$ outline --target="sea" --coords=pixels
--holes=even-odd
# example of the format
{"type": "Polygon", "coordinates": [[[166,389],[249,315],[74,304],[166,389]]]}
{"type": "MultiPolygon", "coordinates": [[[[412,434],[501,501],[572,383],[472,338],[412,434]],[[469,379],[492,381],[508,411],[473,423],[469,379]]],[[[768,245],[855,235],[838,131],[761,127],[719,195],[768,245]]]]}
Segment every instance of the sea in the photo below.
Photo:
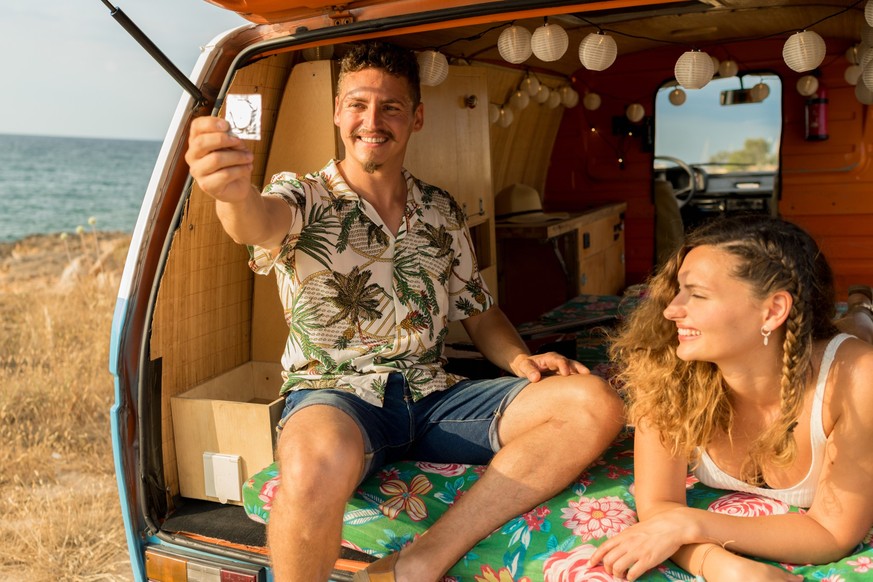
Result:
{"type": "Polygon", "coordinates": [[[89,230],[132,232],[161,144],[157,141],[10,135],[0,134],[0,242],[14,241],[35,234],[75,233],[79,226],[89,230]]]}

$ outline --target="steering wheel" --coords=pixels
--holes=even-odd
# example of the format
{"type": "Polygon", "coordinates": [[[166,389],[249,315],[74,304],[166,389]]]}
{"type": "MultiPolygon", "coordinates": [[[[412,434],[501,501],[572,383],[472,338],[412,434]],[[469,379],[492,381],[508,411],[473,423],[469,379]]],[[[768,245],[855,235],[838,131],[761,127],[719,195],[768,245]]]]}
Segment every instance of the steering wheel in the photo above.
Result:
{"type": "Polygon", "coordinates": [[[672,163],[681,168],[688,178],[687,186],[678,189],[674,189],[674,196],[680,208],[687,204],[692,198],[696,191],[695,172],[689,164],[678,158],[667,156],[654,156],[654,162],[659,160],[672,163]]]}

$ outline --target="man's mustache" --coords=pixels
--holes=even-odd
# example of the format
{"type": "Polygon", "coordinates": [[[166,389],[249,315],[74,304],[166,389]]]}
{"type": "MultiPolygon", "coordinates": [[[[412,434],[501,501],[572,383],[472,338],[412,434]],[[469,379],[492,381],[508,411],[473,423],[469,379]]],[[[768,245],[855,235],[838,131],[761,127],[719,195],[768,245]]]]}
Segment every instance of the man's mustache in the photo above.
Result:
{"type": "Polygon", "coordinates": [[[358,129],[351,132],[350,137],[355,138],[363,136],[371,137],[375,137],[377,136],[386,138],[393,141],[395,140],[394,134],[388,130],[378,130],[358,129]]]}

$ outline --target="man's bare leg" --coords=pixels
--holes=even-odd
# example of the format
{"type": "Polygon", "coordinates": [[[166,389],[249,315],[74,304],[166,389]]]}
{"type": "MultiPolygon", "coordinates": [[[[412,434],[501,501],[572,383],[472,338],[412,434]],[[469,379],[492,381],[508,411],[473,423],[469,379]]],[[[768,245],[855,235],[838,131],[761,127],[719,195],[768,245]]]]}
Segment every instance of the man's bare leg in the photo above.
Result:
{"type": "Polygon", "coordinates": [[[526,387],[507,408],[500,422],[499,435],[503,445],[479,480],[421,537],[402,551],[394,571],[397,582],[419,582],[436,581],[475,544],[512,518],[529,510],[562,490],[602,453],[624,425],[623,405],[615,393],[602,379],[587,375],[549,377],[526,387]]]}
{"type": "Polygon", "coordinates": [[[363,469],[364,455],[364,441],[357,424],[347,415],[334,407],[323,405],[312,405],[294,414],[281,432],[277,453],[282,481],[274,497],[268,527],[268,541],[276,582],[311,582],[327,580],[339,554],[343,513],[347,502],[357,486],[363,469]]]}

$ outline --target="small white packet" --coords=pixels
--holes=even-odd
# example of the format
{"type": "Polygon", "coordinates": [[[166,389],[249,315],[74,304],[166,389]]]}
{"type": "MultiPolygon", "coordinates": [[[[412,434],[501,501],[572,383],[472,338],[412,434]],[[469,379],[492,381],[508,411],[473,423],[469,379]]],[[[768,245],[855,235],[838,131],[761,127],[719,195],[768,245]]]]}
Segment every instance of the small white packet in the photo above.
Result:
{"type": "Polygon", "coordinates": [[[227,94],[225,102],[225,118],[230,125],[230,133],[242,139],[255,140],[261,140],[261,94],[227,94]]]}

